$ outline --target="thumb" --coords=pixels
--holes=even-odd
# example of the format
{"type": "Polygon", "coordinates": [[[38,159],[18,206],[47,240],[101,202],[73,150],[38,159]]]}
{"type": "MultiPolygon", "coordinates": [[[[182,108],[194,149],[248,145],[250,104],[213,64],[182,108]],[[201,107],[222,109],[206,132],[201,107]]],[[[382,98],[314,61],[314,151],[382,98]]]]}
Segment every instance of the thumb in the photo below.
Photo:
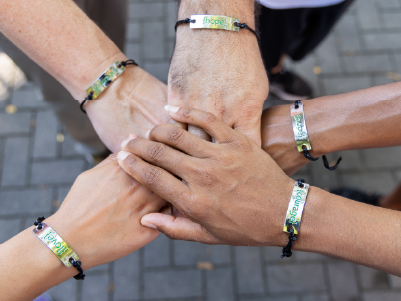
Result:
{"type": "Polygon", "coordinates": [[[185,217],[176,217],[160,213],[152,213],[142,217],[141,221],[141,225],[155,229],[156,229],[166,235],[168,238],[176,240],[196,241],[198,242],[208,244],[217,244],[221,241],[215,237],[210,233],[201,225],[192,221],[185,217]]]}

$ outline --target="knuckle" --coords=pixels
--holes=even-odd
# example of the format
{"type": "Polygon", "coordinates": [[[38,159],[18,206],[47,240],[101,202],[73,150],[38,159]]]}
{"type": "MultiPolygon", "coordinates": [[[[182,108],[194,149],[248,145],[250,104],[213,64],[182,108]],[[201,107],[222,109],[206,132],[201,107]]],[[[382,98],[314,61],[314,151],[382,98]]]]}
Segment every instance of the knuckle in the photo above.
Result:
{"type": "Polygon", "coordinates": [[[190,108],[183,108],[182,111],[183,116],[186,118],[190,117],[191,113],[192,113],[192,109],[190,108]]]}
{"type": "Polygon", "coordinates": [[[151,145],[148,150],[148,156],[150,160],[156,161],[160,159],[163,155],[165,151],[166,146],[160,143],[155,143],[151,145]]]}
{"type": "Polygon", "coordinates": [[[146,169],[143,175],[143,181],[149,186],[153,187],[157,185],[160,181],[161,177],[161,173],[159,169],[155,167],[150,167],[146,169]]]}
{"type": "Polygon", "coordinates": [[[205,113],[203,117],[202,116],[202,121],[207,124],[208,124],[212,123],[216,121],[216,117],[211,113],[205,113]]]}
{"type": "Polygon", "coordinates": [[[184,134],[184,130],[180,128],[176,128],[172,130],[168,138],[169,142],[174,144],[180,141],[184,134]]]}

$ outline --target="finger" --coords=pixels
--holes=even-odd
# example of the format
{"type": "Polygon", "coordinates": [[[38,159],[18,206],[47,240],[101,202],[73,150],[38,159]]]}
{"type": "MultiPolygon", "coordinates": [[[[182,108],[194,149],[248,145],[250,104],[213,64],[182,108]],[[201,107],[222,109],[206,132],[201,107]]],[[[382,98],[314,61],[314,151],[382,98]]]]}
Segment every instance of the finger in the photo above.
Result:
{"type": "Polygon", "coordinates": [[[118,162],[121,167],[127,174],[158,195],[171,203],[181,211],[185,213],[185,207],[180,204],[185,204],[185,201],[190,193],[189,188],[181,181],[176,178],[168,172],[156,166],[149,164],[133,154],[124,151],[120,151],[117,157],[118,158],[118,162]]]}
{"type": "MultiPolygon", "coordinates": [[[[131,153],[137,156],[146,161],[162,168],[172,173],[172,174],[180,176],[181,178],[185,178],[185,168],[196,158],[192,158],[189,156],[162,143],[151,141],[144,139],[138,138],[128,142],[123,148],[124,151],[131,153]]],[[[177,128],[177,130],[185,131],[184,130],[177,128]]]]}
{"type": "Polygon", "coordinates": [[[160,142],[164,144],[169,145],[186,153],[190,155],[195,157],[200,158],[210,157],[211,151],[217,146],[209,142],[203,140],[191,133],[175,126],[169,125],[160,125],[162,126],[157,126],[150,132],[149,137],[150,140],[160,142]]]}
{"type": "Polygon", "coordinates": [[[151,228],[156,229],[164,234],[171,239],[179,240],[194,241],[207,244],[217,244],[221,243],[220,240],[215,237],[202,226],[200,224],[196,223],[185,217],[176,217],[160,213],[153,213],[143,216],[141,222],[142,225],[151,228]]]}
{"type": "Polygon", "coordinates": [[[208,141],[212,141],[212,139],[211,137],[206,131],[199,127],[192,125],[188,125],[188,132],[189,132],[198,137],[204,140],[208,141]]]}
{"type": "Polygon", "coordinates": [[[184,107],[186,108],[182,108],[174,106],[166,106],[165,108],[169,113],[172,118],[178,121],[188,123],[188,125],[194,125],[199,127],[203,129],[219,143],[227,143],[232,141],[234,137],[233,136],[234,133],[230,127],[220,120],[216,118],[213,114],[195,109],[184,107]]]}

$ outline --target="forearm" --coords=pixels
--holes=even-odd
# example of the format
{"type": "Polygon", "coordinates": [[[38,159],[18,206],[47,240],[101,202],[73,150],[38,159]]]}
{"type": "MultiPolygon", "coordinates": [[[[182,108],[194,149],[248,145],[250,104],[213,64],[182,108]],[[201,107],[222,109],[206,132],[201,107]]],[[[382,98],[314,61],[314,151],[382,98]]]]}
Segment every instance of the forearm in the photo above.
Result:
{"type": "Polygon", "coordinates": [[[66,268],[61,262],[31,231],[31,229],[27,229],[0,246],[0,265],[1,275],[8,275],[0,281],[1,301],[17,301],[32,300],[52,287],[63,282],[77,274],[76,268],[66,268]]]}
{"type": "MultiPolygon", "coordinates": [[[[336,151],[385,147],[401,145],[401,121],[401,83],[395,83],[338,95],[322,97],[303,101],[307,128],[312,147],[311,155],[319,156],[336,151]]],[[[296,151],[290,115],[290,105],[271,107],[265,111],[262,118],[262,137],[264,149],[272,155],[275,153],[274,148],[287,148],[291,146],[296,151]]]]}
{"type": "Polygon", "coordinates": [[[85,14],[72,0],[60,0],[56,1],[46,0],[30,1],[29,4],[21,0],[10,1],[0,0],[1,11],[0,16],[0,31],[32,59],[53,76],[77,99],[81,100],[85,98],[85,90],[96,78],[116,60],[123,60],[126,58],[117,47],[85,14]]]}
{"type": "MultiPolygon", "coordinates": [[[[400,276],[401,272],[401,262],[396,259],[401,247],[401,243],[396,238],[401,228],[400,222],[401,212],[370,206],[337,196],[315,187],[311,187],[305,206],[300,233],[297,240],[294,244],[294,249],[325,254],[375,268],[400,276]]],[[[281,245],[285,245],[287,237],[284,235],[281,245]]]]}

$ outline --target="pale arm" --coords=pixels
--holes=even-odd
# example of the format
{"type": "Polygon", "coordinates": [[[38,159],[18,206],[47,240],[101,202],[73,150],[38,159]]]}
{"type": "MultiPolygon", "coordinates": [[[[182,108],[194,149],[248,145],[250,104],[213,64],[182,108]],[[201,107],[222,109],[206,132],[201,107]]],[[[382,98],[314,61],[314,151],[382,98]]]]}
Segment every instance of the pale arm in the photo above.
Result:
{"type": "MultiPolygon", "coordinates": [[[[57,1],[47,0],[28,1],[18,0],[12,1],[0,0],[0,31],[25,53],[54,77],[69,91],[74,98],[80,102],[87,96],[86,89],[113,63],[117,60],[126,60],[127,58],[105,34],[101,31],[99,27],[86,16],[72,0],[61,0],[57,1]]],[[[169,119],[162,109],[167,101],[167,87],[159,81],[137,66],[130,66],[124,74],[115,82],[96,100],[88,102],[85,108],[97,132],[104,143],[113,151],[118,150],[120,144],[129,134],[134,133],[141,137],[157,124],[167,122],[169,119]]],[[[78,106],[76,102],[71,104],[78,106]]]]}

